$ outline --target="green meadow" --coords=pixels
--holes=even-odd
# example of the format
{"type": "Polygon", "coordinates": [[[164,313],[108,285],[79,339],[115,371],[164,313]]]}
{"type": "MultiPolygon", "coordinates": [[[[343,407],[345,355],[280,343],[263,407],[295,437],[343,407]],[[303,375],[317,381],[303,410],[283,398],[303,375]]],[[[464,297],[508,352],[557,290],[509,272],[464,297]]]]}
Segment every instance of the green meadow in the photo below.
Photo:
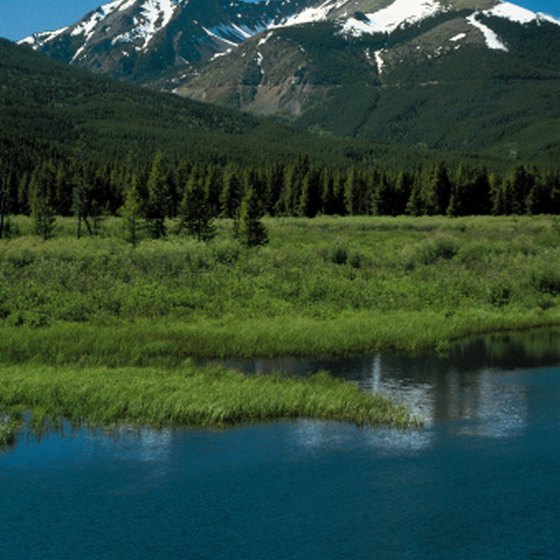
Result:
{"type": "Polygon", "coordinates": [[[3,359],[11,364],[32,361],[61,364],[80,362],[92,365],[176,365],[190,357],[242,357],[287,355],[338,355],[387,349],[408,351],[445,348],[449,341],[469,334],[558,323],[560,316],[560,220],[547,217],[401,218],[331,218],[266,220],[271,244],[255,250],[242,248],[231,236],[232,223],[219,220],[217,237],[208,244],[172,235],[161,241],[144,240],[135,248],[123,242],[117,219],[107,219],[98,237],[73,239],[74,221],[59,219],[55,238],[46,242],[26,234],[31,225],[23,218],[17,224],[22,236],[0,242],[0,348],[3,359]]]}
{"type": "MultiPolygon", "coordinates": [[[[14,225],[20,236],[0,242],[0,360],[2,365],[0,406],[15,421],[14,410],[33,409],[39,417],[61,416],[84,421],[203,425],[226,425],[238,422],[300,416],[381,422],[374,410],[380,407],[349,386],[313,381],[259,377],[249,381],[235,373],[219,371],[220,384],[215,383],[216,370],[197,369],[189,359],[294,355],[336,356],[386,350],[408,351],[431,350],[444,351],[453,340],[473,334],[504,330],[519,330],[560,323],[560,221],[546,217],[398,218],[363,217],[265,220],[271,243],[257,249],[245,249],[232,238],[230,220],[217,221],[217,237],[206,244],[170,234],[164,241],[143,240],[134,248],[123,240],[118,218],[104,220],[98,237],[74,239],[74,220],[58,218],[54,239],[45,242],[31,235],[30,220],[16,217],[14,225]],[[307,399],[311,388],[326,398],[307,399]],[[181,401],[175,394],[199,399],[181,401]],[[232,402],[219,400],[230,393],[232,402]],[[285,398],[278,391],[286,386],[285,398]]],[[[405,413],[385,414],[385,422],[404,426],[405,413]]],[[[8,439],[8,415],[0,428],[0,438],[8,439]]]]}

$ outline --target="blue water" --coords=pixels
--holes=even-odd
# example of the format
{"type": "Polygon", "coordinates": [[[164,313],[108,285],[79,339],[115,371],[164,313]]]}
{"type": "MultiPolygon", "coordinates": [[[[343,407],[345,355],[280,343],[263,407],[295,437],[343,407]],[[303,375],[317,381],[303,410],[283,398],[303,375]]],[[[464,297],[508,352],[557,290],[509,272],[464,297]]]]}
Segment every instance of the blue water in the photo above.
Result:
{"type": "Polygon", "coordinates": [[[409,432],[356,427],[344,424],[304,421],[244,427],[228,431],[122,431],[112,435],[79,431],[20,441],[14,449],[0,454],[0,559],[180,558],[191,559],[429,559],[560,559],[560,366],[553,353],[544,352],[530,358],[540,367],[516,367],[510,362],[515,343],[500,357],[477,345],[445,358],[380,356],[340,362],[340,372],[364,386],[396,392],[426,418],[426,428],[409,432]]]}

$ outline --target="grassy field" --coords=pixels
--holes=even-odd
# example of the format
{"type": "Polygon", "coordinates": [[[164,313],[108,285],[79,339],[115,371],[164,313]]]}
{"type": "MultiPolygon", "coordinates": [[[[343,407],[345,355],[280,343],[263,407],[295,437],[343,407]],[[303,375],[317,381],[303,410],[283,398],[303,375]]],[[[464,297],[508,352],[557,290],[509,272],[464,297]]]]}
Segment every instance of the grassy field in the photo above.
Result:
{"type": "MultiPolygon", "coordinates": [[[[218,223],[219,236],[207,245],[174,236],[164,241],[144,241],[134,249],[118,238],[118,222],[110,220],[104,224],[105,236],[79,240],[72,239],[72,220],[59,220],[58,237],[47,242],[26,235],[0,243],[0,353],[10,364],[36,360],[43,363],[105,365],[178,365],[187,357],[263,356],[287,354],[345,354],[383,349],[410,350],[445,347],[451,339],[475,333],[558,323],[560,319],[560,221],[546,217],[500,218],[351,218],[277,219],[267,222],[271,244],[258,250],[244,250],[230,238],[231,223],[218,223]]],[[[18,225],[24,234],[30,225],[22,218],[18,225]]]]}
{"type": "MultiPolygon", "coordinates": [[[[38,418],[55,415],[105,423],[115,421],[212,425],[283,417],[306,416],[380,422],[375,402],[364,403],[360,394],[344,385],[336,388],[345,394],[339,401],[324,382],[313,387],[329,398],[307,401],[309,388],[293,380],[282,382],[261,377],[249,382],[233,373],[220,372],[224,385],[213,384],[213,373],[197,371],[188,358],[210,358],[291,355],[341,355],[380,350],[444,350],[453,339],[471,334],[560,323],[560,222],[552,217],[464,218],[361,218],[274,219],[267,222],[271,244],[256,250],[242,249],[231,237],[231,222],[218,222],[218,237],[207,245],[173,236],[163,241],[143,241],[134,249],[120,239],[118,220],[106,220],[101,237],[73,240],[73,220],[59,220],[55,239],[45,242],[27,234],[31,225],[25,217],[16,220],[21,236],[0,242],[0,349],[1,375],[0,409],[10,414],[0,424],[0,439],[9,439],[21,407],[33,409],[38,418]],[[177,393],[198,395],[198,405],[185,411],[171,397],[178,378],[186,386],[177,393]],[[284,386],[291,396],[271,402],[268,397],[284,386]],[[122,394],[122,400],[104,400],[104,391],[122,394]],[[138,387],[148,387],[146,399],[136,400],[138,387]],[[220,398],[231,393],[238,397],[223,403],[220,398]],[[347,400],[349,408],[335,406],[347,400]],[[131,394],[121,390],[129,383],[131,394]],[[261,397],[249,399],[252,390],[261,397]],[[208,382],[208,393],[200,390],[208,382]]],[[[385,411],[385,422],[405,425],[404,414],[385,411]]]]}

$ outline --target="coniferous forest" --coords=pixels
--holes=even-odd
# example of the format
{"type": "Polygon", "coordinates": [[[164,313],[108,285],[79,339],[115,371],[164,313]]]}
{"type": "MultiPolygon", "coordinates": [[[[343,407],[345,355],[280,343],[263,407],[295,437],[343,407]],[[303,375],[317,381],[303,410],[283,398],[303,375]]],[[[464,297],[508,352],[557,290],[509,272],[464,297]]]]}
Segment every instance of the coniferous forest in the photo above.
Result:
{"type": "Polygon", "coordinates": [[[522,162],[497,160],[482,154],[441,153],[419,148],[376,144],[318,136],[273,122],[199,103],[144,91],[53,62],[24,48],[2,41],[0,68],[3,86],[0,95],[0,235],[14,235],[8,215],[33,215],[37,234],[48,239],[53,233],[55,216],[77,216],[76,236],[95,233],[95,223],[103,216],[124,215],[129,225],[125,237],[135,239],[134,230],[145,220],[149,237],[165,237],[164,219],[179,218],[180,231],[204,240],[212,237],[211,221],[221,216],[239,220],[249,204],[253,216],[381,215],[445,215],[450,216],[560,213],[560,180],[557,168],[549,161],[528,165],[522,162]]]}
{"type": "Polygon", "coordinates": [[[30,170],[13,168],[8,159],[2,162],[0,201],[0,233],[7,234],[8,215],[32,215],[37,223],[37,233],[49,237],[49,216],[77,216],[77,235],[95,232],[93,224],[103,216],[124,216],[130,223],[146,221],[150,238],[165,237],[164,219],[180,218],[180,230],[203,240],[212,236],[206,225],[216,218],[241,218],[244,199],[251,199],[251,205],[259,208],[258,215],[311,218],[318,215],[362,216],[437,215],[454,217],[476,215],[531,215],[560,213],[560,176],[558,172],[520,165],[505,173],[488,172],[487,168],[461,164],[452,168],[441,162],[423,166],[413,171],[395,171],[376,166],[368,169],[360,166],[338,169],[313,164],[308,156],[249,167],[234,163],[226,164],[168,160],[158,151],[151,161],[143,163],[126,160],[100,164],[73,159],[65,161],[46,159],[30,170]]]}

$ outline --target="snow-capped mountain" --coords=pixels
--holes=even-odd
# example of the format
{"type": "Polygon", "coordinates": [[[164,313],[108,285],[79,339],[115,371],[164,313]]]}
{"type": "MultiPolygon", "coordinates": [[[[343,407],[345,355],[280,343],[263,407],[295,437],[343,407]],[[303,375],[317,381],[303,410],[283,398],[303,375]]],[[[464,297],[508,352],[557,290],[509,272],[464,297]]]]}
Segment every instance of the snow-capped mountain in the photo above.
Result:
{"type": "MultiPolygon", "coordinates": [[[[492,143],[504,138],[504,150],[516,154],[514,135],[532,126],[536,134],[535,111],[559,124],[560,73],[560,20],[499,0],[267,0],[254,3],[241,0],[116,0],[95,10],[74,26],[48,33],[38,33],[21,41],[54,58],[158,89],[259,114],[277,114],[316,130],[442,147],[462,147],[478,144],[481,127],[491,131],[492,143]]],[[[560,141],[560,125],[541,131],[553,143],[560,141]]]]}
{"type": "MultiPolygon", "coordinates": [[[[79,23],[54,31],[37,33],[20,41],[57,59],[119,77],[132,77],[137,81],[148,81],[167,71],[183,67],[185,77],[194,75],[192,70],[233,51],[241,44],[255,35],[277,29],[331,22],[335,33],[348,39],[384,34],[389,36],[401,30],[420,25],[427,20],[461,13],[463,31],[450,38],[458,49],[470,35],[481,36],[489,49],[507,50],[507,46],[493,30],[483,22],[488,18],[499,18],[525,25],[547,22],[560,25],[560,21],[544,14],[536,13],[508,2],[492,0],[269,0],[253,3],[240,0],[114,0],[89,13],[79,23]]],[[[373,53],[380,71],[385,64],[384,49],[373,53]]]]}
{"type": "Polygon", "coordinates": [[[291,16],[305,9],[314,0],[287,0],[258,3],[248,3],[241,0],[115,0],[99,7],[74,25],[50,32],[40,32],[21,40],[19,44],[25,44],[58,60],[117,77],[143,82],[155,77],[169,69],[179,67],[188,73],[196,66],[203,64],[217,54],[227,52],[252,36],[284,21],[291,16]]]}

